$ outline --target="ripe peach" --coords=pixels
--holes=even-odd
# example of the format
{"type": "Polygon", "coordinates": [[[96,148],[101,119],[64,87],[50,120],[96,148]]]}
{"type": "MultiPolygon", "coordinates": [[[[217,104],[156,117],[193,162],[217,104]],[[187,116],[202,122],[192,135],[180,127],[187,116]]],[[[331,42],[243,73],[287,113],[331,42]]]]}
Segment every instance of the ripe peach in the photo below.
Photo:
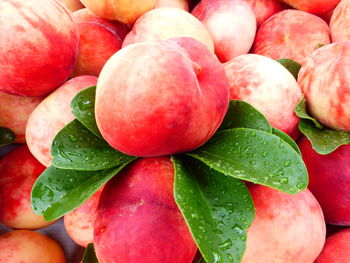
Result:
{"type": "Polygon", "coordinates": [[[350,41],[345,41],[332,44],[323,47],[316,50],[300,70],[298,80],[299,85],[307,99],[309,112],[319,121],[325,125],[335,129],[350,131],[350,101],[348,98],[350,95],[350,60],[350,41]]]}
{"type": "Polygon", "coordinates": [[[51,145],[56,134],[66,125],[74,119],[74,117],[71,112],[70,103],[74,96],[80,91],[97,83],[97,78],[92,76],[80,76],[70,80],[65,83],[42,101],[31,114],[28,120],[26,130],[26,138],[28,146],[31,152],[41,163],[47,167],[51,165],[51,145]]]}
{"type": "Polygon", "coordinates": [[[233,1],[231,0],[202,0],[191,13],[200,20],[204,25],[213,39],[215,48],[215,53],[221,62],[226,62],[242,54],[248,53],[253,43],[256,31],[256,20],[254,12],[250,5],[247,2],[238,0],[233,1]]]}
{"type": "Polygon", "coordinates": [[[182,9],[188,12],[189,8],[187,0],[158,0],[158,1],[155,7],[157,8],[162,7],[174,7],[182,9]]]}
{"type": "Polygon", "coordinates": [[[168,40],[147,42],[133,44],[122,49],[113,56],[106,64],[102,71],[97,85],[95,111],[97,124],[102,135],[111,146],[130,155],[150,157],[190,151],[205,143],[217,130],[223,119],[228,107],[228,83],[222,66],[215,56],[201,43],[191,38],[176,38],[168,40]]]}
{"type": "Polygon", "coordinates": [[[62,250],[58,243],[52,239],[39,233],[33,231],[25,230],[16,230],[0,235],[0,263],[33,263],[31,262],[40,263],[65,263],[66,261],[62,250]]]}
{"type": "Polygon", "coordinates": [[[348,0],[342,0],[335,9],[332,15],[330,23],[331,34],[332,38],[332,42],[338,42],[343,41],[350,40],[350,31],[348,30],[350,26],[350,1],[348,0]]]}
{"type": "Polygon", "coordinates": [[[16,135],[16,143],[25,143],[25,130],[27,121],[29,116],[36,107],[42,100],[44,98],[34,98],[18,96],[13,95],[1,92],[0,93],[0,127],[6,127],[12,130],[16,135]]]}
{"type": "Polygon", "coordinates": [[[81,0],[59,0],[64,3],[64,4],[69,10],[73,12],[78,10],[84,8],[83,4],[79,1],[81,0]]]}
{"type": "Polygon", "coordinates": [[[308,56],[312,54],[313,51],[319,48],[320,44],[325,45],[330,44],[330,31],[326,22],[317,16],[304,12],[296,10],[287,9],[274,15],[261,25],[257,33],[253,49],[254,53],[275,59],[288,58],[302,64],[306,62],[308,56]]]}
{"type": "Polygon", "coordinates": [[[138,159],[110,181],[105,187],[100,198],[94,233],[94,241],[97,257],[100,263],[120,263],[131,262],[154,263],[191,263],[196,253],[197,249],[187,225],[175,202],[173,195],[174,173],[173,165],[169,157],[148,158],[138,159]]]}
{"type": "Polygon", "coordinates": [[[31,0],[22,1],[18,0],[2,0],[0,3],[0,45],[1,49],[0,72],[0,91],[13,94],[35,97],[46,95],[63,83],[69,76],[72,72],[77,55],[79,38],[76,26],[70,14],[64,6],[56,0],[47,0],[43,1],[31,0]]]}
{"type": "Polygon", "coordinates": [[[257,22],[257,26],[260,26],[263,22],[276,13],[280,12],[283,8],[282,4],[276,0],[246,0],[251,6],[253,8],[256,18],[257,22]]]}
{"type": "Polygon", "coordinates": [[[192,15],[185,11],[177,8],[172,8],[162,7],[149,11],[137,20],[131,32],[126,37],[123,43],[123,47],[133,43],[154,40],[163,40],[175,37],[192,37],[206,45],[210,51],[214,51],[214,45],[211,37],[201,22],[192,15]]]}
{"type": "Polygon", "coordinates": [[[299,143],[299,147],[302,153],[303,158],[308,170],[309,176],[309,188],[319,202],[323,210],[325,217],[327,223],[339,225],[350,225],[350,198],[349,194],[350,190],[350,145],[345,145],[340,147],[332,153],[327,155],[319,155],[313,149],[308,139],[304,137],[299,143]]]}
{"type": "Polygon", "coordinates": [[[243,100],[251,104],[264,114],[271,124],[273,126],[285,132],[293,137],[297,134],[297,129],[298,119],[294,113],[294,108],[302,96],[301,91],[294,77],[281,65],[277,62],[273,60],[263,56],[252,54],[246,54],[238,57],[224,64],[224,66],[230,87],[230,99],[234,99],[243,100]]]}
{"type": "Polygon", "coordinates": [[[321,251],[325,241],[326,231],[322,210],[310,191],[306,190],[295,195],[289,195],[267,187],[259,185],[253,185],[248,187],[253,199],[255,207],[255,217],[251,226],[248,230],[247,239],[247,247],[243,257],[242,263],[262,262],[275,263],[302,263],[313,263],[321,251]]]}
{"type": "Polygon", "coordinates": [[[323,14],[331,10],[338,4],[340,0],[290,0],[279,0],[295,8],[309,13],[316,14],[323,14]]]}
{"type": "Polygon", "coordinates": [[[85,8],[73,13],[73,17],[78,26],[80,37],[79,50],[77,62],[75,66],[73,74],[74,76],[83,75],[87,75],[98,76],[102,68],[108,59],[121,48],[124,39],[129,30],[127,26],[118,22],[111,22],[103,19],[95,15],[85,8]]]}

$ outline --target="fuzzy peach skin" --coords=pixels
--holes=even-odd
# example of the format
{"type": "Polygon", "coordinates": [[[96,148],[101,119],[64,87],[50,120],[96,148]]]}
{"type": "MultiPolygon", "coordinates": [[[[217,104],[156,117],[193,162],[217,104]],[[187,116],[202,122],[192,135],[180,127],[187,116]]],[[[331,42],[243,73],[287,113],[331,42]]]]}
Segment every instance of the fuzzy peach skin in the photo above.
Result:
{"type": "Polygon", "coordinates": [[[56,241],[46,236],[36,232],[27,230],[16,230],[0,235],[0,263],[64,263],[66,262],[64,254],[61,248],[56,241]]]}
{"type": "Polygon", "coordinates": [[[301,11],[288,9],[274,15],[261,25],[256,35],[253,49],[253,53],[269,57],[275,59],[287,58],[295,61],[301,64],[304,64],[312,53],[322,45],[326,45],[330,43],[330,30],[326,22],[317,16],[301,11]]]}
{"type": "Polygon", "coordinates": [[[350,29],[349,31],[350,25],[350,0],[342,0],[337,6],[334,11],[331,18],[330,25],[332,40],[332,42],[338,42],[343,41],[350,40],[350,29]]]}
{"type": "Polygon", "coordinates": [[[100,263],[120,263],[131,262],[154,263],[191,263],[196,254],[197,248],[185,221],[175,202],[173,194],[174,174],[174,167],[169,157],[155,157],[138,159],[110,181],[105,187],[100,198],[97,217],[94,230],[94,244],[97,257],[100,263]]]}
{"type": "Polygon", "coordinates": [[[29,116],[32,112],[43,99],[44,98],[35,98],[18,96],[0,92],[0,127],[6,127],[12,130],[16,135],[16,143],[25,143],[25,130],[27,121],[29,116]]]}
{"type": "Polygon", "coordinates": [[[309,13],[316,14],[323,14],[333,9],[340,1],[341,0],[279,0],[295,8],[309,13]]]}
{"type": "Polygon", "coordinates": [[[281,130],[295,138],[297,131],[297,125],[299,120],[294,113],[294,108],[302,96],[301,91],[294,77],[281,65],[277,62],[269,58],[263,56],[252,54],[246,54],[238,57],[224,64],[224,68],[230,85],[230,99],[234,99],[243,100],[251,104],[264,114],[269,121],[271,125],[281,130]]]}
{"type": "Polygon", "coordinates": [[[72,72],[78,51],[78,44],[79,40],[76,26],[69,12],[61,3],[56,0],[47,0],[43,1],[31,0],[22,1],[20,0],[0,0],[0,47],[1,51],[0,70],[0,91],[13,94],[34,97],[46,95],[63,83],[69,76],[72,72]]]}
{"type": "Polygon", "coordinates": [[[96,85],[97,81],[97,78],[93,76],[79,76],[68,81],[43,100],[31,114],[28,120],[26,128],[26,141],[31,152],[41,163],[47,167],[51,165],[51,145],[56,134],[65,126],[74,119],[74,117],[71,112],[70,104],[72,99],[78,92],[88,87],[96,85]]]}
{"type": "Polygon", "coordinates": [[[251,6],[253,8],[256,18],[257,22],[257,26],[260,26],[263,22],[276,13],[277,13],[283,10],[283,7],[281,3],[277,0],[246,0],[251,6]]]}
{"type": "Polygon", "coordinates": [[[123,23],[128,24],[134,23],[137,19],[139,17],[146,12],[154,8],[158,0],[141,0],[143,1],[137,0],[80,0],[87,8],[100,17],[109,20],[116,20],[123,23]]]}
{"type": "Polygon", "coordinates": [[[94,224],[97,214],[97,208],[101,193],[103,188],[101,188],[84,203],[79,207],[64,216],[64,224],[67,234],[71,237],[74,242],[83,247],[87,247],[88,243],[93,243],[93,238],[94,224]]]}
{"type": "Polygon", "coordinates": [[[43,217],[36,214],[32,210],[30,197],[33,184],[39,176],[46,168],[40,163],[32,155],[26,145],[23,145],[16,148],[4,156],[0,161],[0,222],[8,227],[20,229],[36,229],[45,227],[53,223],[45,221],[43,217]]]}
{"type": "Polygon", "coordinates": [[[202,22],[208,31],[214,41],[215,53],[221,62],[226,62],[238,56],[239,55],[248,53],[254,41],[256,30],[256,20],[254,12],[250,5],[246,2],[242,0],[202,0],[191,13],[202,22]]]}
{"type": "Polygon", "coordinates": [[[350,145],[345,145],[340,147],[332,153],[327,155],[320,155],[312,149],[311,144],[308,139],[304,137],[298,143],[300,149],[309,174],[309,188],[319,202],[324,212],[326,222],[332,224],[350,226],[350,145]]]}
{"type": "Polygon", "coordinates": [[[155,8],[164,7],[174,7],[182,9],[186,11],[190,10],[189,9],[188,2],[187,0],[158,0],[157,4],[156,4],[155,8]]]}
{"type": "Polygon", "coordinates": [[[85,8],[77,11],[73,13],[73,18],[77,24],[80,35],[80,40],[78,58],[73,72],[73,76],[86,75],[98,76],[102,68],[108,59],[121,48],[124,39],[129,30],[129,28],[124,24],[117,22],[110,22],[95,15],[85,8]]]}
{"type": "Polygon", "coordinates": [[[316,50],[301,69],[299,73],[298,80],[299,85],[303,92],[307,100],[308,108],[312,116],[325,125],[335,129],[344,130],[350,132],[350,57],[350,41],[346,41],[328,45],[316,50]]]}
{"type": "Polygon", "coordinates": [[[138,43],[125,47],[115,54],[107,63],[103,69],[99,78],[96,92],[95,113],[98,127],[102,135],[111,146],[127,154],[146,157],[166,155],[190,151],[204,144],[216,131],[220,125],[228,108],[228,83],[222,66],[215,56],[201,43],[191,38],[175,38],[169,40],[138,43]]]}
{"type": "Polygon", "coordinates": [[[295,195],[289,195],[267,187],[259,185],[253,185],[248,187],[253,199],[255,207],[255,217],[253,222],[247,233],[247,245],[246,250],[243,256],[242,263],[264,262],[273,263],[313,263],[321,251],[325,242],[326,230],[325,224],[321,208],[316,200],[308,189],[295,195]]]}
{"type": "Polygon", "coordinates": [[[214,52],[214,44],[212,39],[205,27],[199,20],[189,13],[183,10],[175,8],[162,7],[149,11],[137,20],[133,27],[131,32],[127,35],[123,43],[123,47],[134,43],[155,40],[164,40],[176,37],[191,37],[205,44],[210,51],[214,52]]]}
{"type": "Polygon", "coordinates": [[[69,10],[73,12],[78,10],[84,8],[83,4],[79,1],[81,0],[60,0],[69,10]]]}

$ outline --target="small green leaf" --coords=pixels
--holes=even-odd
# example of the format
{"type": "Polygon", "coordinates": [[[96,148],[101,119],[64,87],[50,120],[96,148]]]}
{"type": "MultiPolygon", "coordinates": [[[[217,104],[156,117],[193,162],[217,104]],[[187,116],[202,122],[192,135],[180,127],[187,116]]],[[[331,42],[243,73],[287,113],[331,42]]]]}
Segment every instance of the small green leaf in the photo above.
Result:
{"type": "Polygon", "coordinates": [[[197,262],[200,263],[206,263],[204,259],[202,258],[197,262]]]}
{"type": "Polygon", "coordinates": [[[286,68],[295,78],[296,79],[298,79],[298,75],[301,68],[301,64],[298,63],[292,60],[288,59],[277,59],[279,60],[275,60],[278,62],[286,68]]]}
{"type": "Polygon", "coordinates": [[[305,189],[308,184],[308,174],[304,163],[300,155],[286,142],[278,136],[262,131],[243,128],[230,129],[218,133],[206,144],[193,152],[186,154],[202,161],[214,169],[226,175],[263,185],[274,188],[283,192],[293,194],[305,189]]]}
{"type": "Polygon", "coordinates": [[[84,253],[82,263],[99,263],[95,253],[94,246],[91,242],[90,244],[88,244],[84,253]]]}
{"type": "Polygon", "coordinates": [[[103,170],[111,168],[134,159],[133,157],[122,153],[109,146],[107,142],[91,133],[91,132],[77,120],[74,120],[63,128],[56,136],[52,144],[51,155],[53,156],[52,165],[58,168],[86,171],[92,171],[103,170]]]}
{"type": "Polygon", "coordinates": [[[34,212],[44,216],[45,220],[49,221],[57,219],[81,205],[109,180],[126,166],[129,163],[126,163],[114,168],[102,171],[87,172],[87,171],[64,170],[56,168],[53,166],[48,167],[39,177],[36,181],[33,187],[31,197],[31,201],[34,212]]]}
{"type": "Polygon", "coordinates": [[[222,124],[218,130],[223,130],[235,128],[248,128],[266,131],[267,132],[272,132],[272,129],[268,121],[264,116],[264,115],[247,102],[236,100],[230,100],[229,107],[222,124]]]}
{"type": "Polygon", "coordinates": [[[307,109],[306,100],[304,96],[298,103],[295,107],[294,111],[297,116],[302,119],[304,119],[311,120],[317,128],[322,129],[323,127],[323,125],[319,123],[316,119],[312,117],[308,114],[307,109]]]}
{"type": "Polygon", "coordinates": [[[16,137],[16,135],[9,129],[4,127],[0,127],[0,146],[3,146],[8,145],[14,143],[15,143],[16,137]]]}
{"type": "Polygon", "coordinates": [[[240,262],[246,247],[247,231],[253,220],[254,216],[254,207],[252,199],[248,190],[242,181],[222,174],[210,168],[196,159],[179,157],[173,157],[175,172],[175,182],[174,191],[175,199],[188,225],[196,243],[205,261],[209,263],[224,262],[240,262]]]}
{"type": "Polygon", "coordinates": [[[98,129],[96,122],[95,115],[95,100],[96,86],[92,86],[81,91],[75,96],[71,102],[71,106],[73,115],[86,127],[93,133],[97,136],[101,138],[102,138],[102,136],[98,129]]]}
{"type": "Polygon", "coordinates": [[[298,146],[294,140],[287,134],[280,130],[276,128],[273,128],[273,132],[272,133],[284,140],[287,143],[301,156],[301,152],[298,146]]]}
{"type": "Polygon", "coordinates": [[[315,151],[320,154],[325,155],[331,153],[335,150],[342,145],[350,144],[350,136],[348,132],[330,129],[325,127],[321,129],[315,127],[313,123],[309,120],[302,119],[299,123],[299,129],[310,141],[315,151]]]}

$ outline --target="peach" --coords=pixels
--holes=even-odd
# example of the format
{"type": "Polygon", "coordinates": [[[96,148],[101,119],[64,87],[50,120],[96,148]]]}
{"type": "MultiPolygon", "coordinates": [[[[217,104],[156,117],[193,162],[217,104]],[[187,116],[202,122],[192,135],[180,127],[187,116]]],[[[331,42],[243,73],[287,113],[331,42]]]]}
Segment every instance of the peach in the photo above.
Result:
{"type": "Polygon", "coordinates": [[[39,176],[46,168],[35,159],[30,152],[27,146],[23,145],[16,148],[9,153],[6,154],[0,161],[0,222],[9,227],[23,229],[38,229],[54,223],[45,221],[43,217],[35,214],[31,206],[31,202],[30,198],[31,194],[31,190],[34,183],[39,176]]]}
{"type": "Polygon", "coordinates": [[[309,13],[316,14],[323,14],[331,10],[338,4],[340,0],[290,0],[279,0],[295,8],[309,13]]]}
{"type": "Polygon", "coordinates": [[[261,25],[257,33],[253,49],[253,53],[269,57],[273,59],[278,59],[285,58],[293,60],[301,64],[304,64],[309,56],[321,45],[326,45],[330,43],[330,31],[326,22],[317,16],[301,11],[288,9],[278,13],[269,18],[266,22],[261,25]]]}
{"type": "Polygon", "coordinates": [[[312,116],[325,125],[335,129],[350,131],[350,99],[349,101],[350,91],[350,41],[345,41],[332,44],[323,47],[316,50],[300,70],[298,78],[298,82],[307,100],[309,110],[312,116]]]}
{"type": "Polygon", "coordinates": [[[158,0],[141,0],[143,1],[135,0],[80,0],[87,8],[100,17],[109,20],[116,20],[126,24],[130,23],[134,23],[137,19],[139,17],[146,12],[154,8],[158,0]]]}
{"type": "Polygon", "coordinates": [[[158,0],[158,1],[155,7],[157,8],[162,7],[174,7],[182,9],[188,12],[189,8],[187,0],[158,0]]]}
{"type": "Polygon", "coordinates": [[[80,37],[79,50],[77,62],[75,66],[73,74],[74,76],[83,75],[87,75],[98,76],[102,68],[108,59],[121,48],[124,39],[129,30],[127,26],[118,22],[111,22],[103,19],[95,15],[85,8],[73,13],[73,17],[78,26],[80,37]]]}
{"type": "Polygon", "coordinates": [[[324,212],[326,222],[331,224],[342,225],[350,225],[350,198],[349,194],[350,190],[350,145],[345,145],[340,147],[332,153],[327,155],[320,155],[315,151],[313,149],[308,139],[304,137],[299,143],[299,147],[302,153],[303,159],[307,167],[309,175],[309,188],[319,202],[324,212]]]}
{"type": "Polygon", "coordinates": [[[25,143],[25,130],[27,121],[29,116],[32,112],[42,100],[44,98],[34,98],[18,96],[13,95],[1,92],[0,93],[0,127],[6,127],[12,130],[16,135],[16,143],[25,143]]]}
{"type": "Polygon", "coordinates": [[[61,248],[56,241],[46,236],[36,232],[27,230],[16,230],[0,235],[0,263],[65,263],[66,261],[63,252],[61,248]]]}
{"type": "Polygon", "coordinates": [[[79,1],[81,0],[60,0],[69,10],[73,12],[78,10],[84,8],[83,4],[79,1]]]}
{"type": "Polygon", "coordinates": [[[302,96],[301,91],[296,81],[289,71],[277,62],[269,58],[263,56],[252,54],[246,54],[238,57],[224,64],[224,68],[230,85],[230,99],[234,99],[243,100],[251,104],[264,114],[271,124],[273,126],[285,132],[293,137],[297,134],[297,125],[299,120],[294,113],[294,108],[302,96]]]}
{"type": "Polygon", "coordinates": [[[36,108],[29,117],[26,128],[26,138],[28,146],[31,152],[41,163],[47,167],[51,165],[51,145],[56,134],[66,125],[74,119],[74,117],[71,112],[70,103],[74,96],[80,91],[88,87],[96,85],[97,81],[97,78],[93,76],[79,76],[68,81],[43,100],[36,108]]]}
{"type": "Polygon", "coordinates": [[[97,208],[100,196],[103,188],[100,188],[97,192],[84,203],[79,207],[64,216],[64,224],[67,234],[72,238],[74,242],[83,247],[87,247],[88,243],[93,243],[93,233],[94,229],[93,228],[94,224],[97,214],[97,208]]]}
{"type": "Polygon", "coordinates": [[[45,95],[49,93],[63,83],[71,75],[75,63],[78,50],[78,44],[79,40],[76,26],[70,14],[64,6],[56,0],[47,0],[43,1],[31,0],[22,1],[18,0],[2,0],[0,3],[0,37],[1,41],[0,45],[1,49],[0,72],[0,91],[13,94],[26,96],[37,97],[45,95]]]}
{"type": "Polygon", "coordinates": [[[348,30],[350,26],[350,1],[348,0],[342,0],[335,9],[332,15],[330,23],[331,34],[332,38],[332,42],[338,42],[343,41],[350,40],[350,31],[348,30]]]}
{"type": "Polygon", "coordinates": [[[338,232],[327,238],[325,245],[321,253],[315,262],[316,263],[348,263],[350,260],[350,230],[349,228],[338,232]]]}
{"type": "Polygon", "coordinates": [[[100,263],[120,263],[131,262],[154,263],[191,263],[196,253],[197,249],[187,225],[175,202],[173,194],[174,174],[174,167],[168,156],[138,159],[110,181],[106,185],[102,193],[98,207],[98,213],[95,224],[94,237],[94,243],[97,257],[100,263]]]}
{"type": "Polygon", "coordinates": [[[123,43],[123,47],[133,43],[154,40],[163,40],[175,37],[191,37],[201,42],[207,46],[210,51],[214,52],[214,46],[213,41],[207,30],[205,28],[203,24],[191,14],[183,10],[176,8],[172,8],[162,7],[149,11],[137,20],[130,33],[126,37],[123,43]]]}
{"type": "Polygon", "coordinates": [[[247,246],[241,263],[265,262],[272,263],[313,263],[321,251],[325,242],[326,230],[325,224],[321,208],[316,200],[308,189],[295,195],[289,195],[267,187],[259,185],[253,185],[248,187],[253,199],[255,207],[255,217],[253,222],[247,233],[247,246]]]}
{"type": "Polygon", "coordinates": [[[239,55],[248,53],[254,41],[256,30],[256,20],[254,12],[250,5],[247,2],[238,0],[233,1],[231,0],[202,0],[191,13],[198,18],[204,25],[206,27],[214,42],[215,52],[221,62],[226,62],[238,56],[239,55]]]}
{"type": "Polygon", "coordinates": [[[282,4],[276,0],[246,0],[251,6],[253,8],[256,18],[257,22],[257,26],[260,26],[263,22],[276,13],[280,12],[283,8],[282,4]]]}
{"type": "Polygon", "coordinates": [[[201,43],[191,38],[174,38],[174,39],[133,44],[122,49],[111,57],[103,69],[98,81],[96,95],[95,113],[98,127],[102,135],[111,146],[130,155],[149,157],[165,155],[190,151],[202,145],[216,132],[224,117],[228,107],[228,83],[222,66],[215,56],[201,43]]]}

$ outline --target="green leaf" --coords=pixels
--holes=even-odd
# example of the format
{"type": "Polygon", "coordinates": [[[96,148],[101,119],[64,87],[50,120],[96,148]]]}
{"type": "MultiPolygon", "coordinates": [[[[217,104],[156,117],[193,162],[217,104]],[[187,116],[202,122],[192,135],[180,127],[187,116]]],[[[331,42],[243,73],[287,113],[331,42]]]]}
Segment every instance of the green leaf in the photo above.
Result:
{"type": "Polygon", "coordinates": [[[31,201],[34,212],[44,216],[45,220],[49,221],[57,219],[78,207],[89,198],[110,179],[125,167],[127,163],[107,170],[90,172],[85,171],[65,170],[59,169],[52,166],[48,167],[39,177],[34,184],[31,195],[31,201]]]}
{"type": "Polygon", "coordinates": [[[16,137],[16,135],[9,129],[4,127],[0,127],[0,146],[3,146],[8,145],[14,143],[15,143],[16,137]]]}
{"type": "Polygon", "coordinates": [[[95,253],[94,246],[91,242],[90,244],[88,244],[86,249],[84,253],[82,263],[99,263],[95,253]]]}
{"type": "Polygon", "coordinates": [[[300,156],[302,155],[300,150],[298,146],[294,140],[287,134],[280,130],[276,128],[273,128],[273,132],[272,133],[279,137],[291,146],[300,156]]]}
{"type": "Polygon", "coordinates": [[[272,132],[272,129],[268,121],[264,116],[264,115],[247,102],[236,100],[230,100],[229,107],[222,124],[218,130],[223,130],[235,128],[248,128],[266,131],[267,132],[272,132]]]}
{"type": "Polygon", "coordinates": [[[288,59],[277,59],[279,60],[275,60],[282,65],[293,75],[296,80],[298,79],[298,75],[301,68],[301,64],[298,63],[292,60],[288,59]]]}
{"type": "Polygon", "coordinates": [[[205,261],[209,263],[224,262],[240,262],[245,250],[247,236],[246,231],[253,221],[254,215],[254,208],[253,201],[248,190],[242,181],[222,174],[210,168],[198,160],[190,158],[173,157],[175,172],[175,180],[174,193],[176,202],[180,209],[188,225],[196,243],[205,261]]]}
{"type": "Polygon", "coordinates": [[[227,130],[217,133],[210,141],[200,148],[191,153],[186,154],[200,160],[208,165],[212,168],[226,175],[274,188],[283,192],[293,194],[305,189],[308,184],[308,174],[304,163],[300,155],[286,142],[278,136],[262,131],[243,128],[235,128],[237,129],[227,130]]]}
{"type": "Polygon", "coordinates": [[[101,138],[102,138],[102,136],[97,126],[95,116],[95,100],[96,86],[92,86],[81,91],[75,96],[71,102],[71,106],[73,115],[86,127],[93,133],[97,136],[101,138]]]}
{"type": "Polygon", "coordinates": [[[302,119],[299,123],[299,129],[310,141],[314,150],[318,153],[324,155],[331,153],[335,150],[342,145],[350,144],[350,136],[348,132],[330,129],[325,127],[321,129],[315,127],[313,123],[309,120],[302,119]]]}
{"type": "Polygon", "coordinates": [[[53,156],[52,165],[58,168],[86,171],[92,171],[103,170],[111,168],[134,159],[133,157],[122,153],[109,146],[107,142],[91,133],[91,132],[77,120],[74,120],[63,128],[56,136],[52,144],[51,155],[53,156]]]}
{"type": "Polygon", "coordinates": [[[323,125],[319,123],[316,119],[309,115],[307,111],[307,105],[305,97],[303,97],[298,103],[295,107],[294,111],[297,116],[302,119],[304,119],[311,120],[317,128],[322,129],[323,127],[323,125]]]}

